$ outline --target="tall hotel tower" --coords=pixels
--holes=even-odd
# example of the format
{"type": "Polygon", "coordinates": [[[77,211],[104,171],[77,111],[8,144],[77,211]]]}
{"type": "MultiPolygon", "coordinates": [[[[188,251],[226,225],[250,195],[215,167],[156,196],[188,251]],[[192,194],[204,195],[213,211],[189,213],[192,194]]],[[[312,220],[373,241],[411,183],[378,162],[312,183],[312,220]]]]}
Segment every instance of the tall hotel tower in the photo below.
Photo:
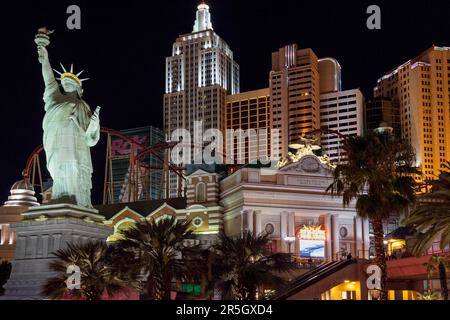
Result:
{"type": "MultiPolygon", "coordinates": [[[[272,68],[270,75],[271,123],[274,128],[279,130],[278,142],[279,142],[278,155],[273,155],[283,158],[288,154],[289,148],[293,148],[301,142],[302,137],[307,136],[310,132],[320,128],[326,128],[345,136],[362,135],[364,120],[363,114],[364,108],[364,98],[359,89],[355,89],[342,91],[341,76],[341,68],[336,59],[330,58],[318,59],[314,52],[308,48],[301,49],[295,44],[281,48],[276,52],[272,53],[272,68]]],[[[341,151],[340,138],[334,134],[328,134],[324,133],[316,143],[322,145],[322,151],[329,156],[331,161],[338,162],[345,156],[341,151]]],[[[271,137],[272,141],[278,137],[271,137]]]]}
{"type": "MultiPolygon", "coordinates": [[[[166,81],[164,99],[164,130],[167,140],[171,140],[171,135],[174,130],[180,128],[187,129],[191,134],[191,139],[194,139],[194,121],[202,121],[203,129],[216,128],[225,133],[225,119],[226,95],[239,93],[239,67],[233,58],[233,53],[225,41],[218,36],[213,30],[208,4],[203,2],[197,6],[196,18],[192,33],[180,35],[173,44],[172,55],[166,58],[166,81]]],[[[173,187],[176,177],[174,175],[171,179],[170,195],[174,195],[173,187]]]]}
{"type": "MultiPolygon", "coordinates": [[[[307,133],[320,128],[320,103],[318,58],[312,50],[308,48],[304,49],[298,49],[297,44],[292,44],[279,49],[279,51],[272,53],[272,69],[270,73],[270,91],[272,111],[271,121],[273,128],[279,130],[279,153],[272,156],[282,158],[288,155],[289,145],[296,143],[307,133]]],[[[277,137],[272,137],[272,139],[277,139],[277,137]]]]}
{"type": "Polygon", "coordinates": [[[415,148],[417,165],[421,167],[424,179],[436,179],[443,164],[450,159],[450,48],[433,46],[415,58],[408,61],[386,74],[379,79],[374,91],[375,98],[390,98],[399,107],[401,135],[407,141],[415,148]]]}

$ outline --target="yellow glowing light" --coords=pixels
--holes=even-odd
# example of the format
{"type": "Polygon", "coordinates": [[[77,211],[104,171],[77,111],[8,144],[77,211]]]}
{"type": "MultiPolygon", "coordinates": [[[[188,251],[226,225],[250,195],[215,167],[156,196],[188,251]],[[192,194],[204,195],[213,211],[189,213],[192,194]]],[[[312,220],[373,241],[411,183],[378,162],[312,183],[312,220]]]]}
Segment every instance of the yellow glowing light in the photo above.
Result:
{"type": "Polygon", "coordinates": [[[324,240],[326,239],[325,230],[321,230],[321,225],[317,226],[304,226],[299,230],[298,235],[299,238],[305,240],[324,240]]]}
{"type": "Polygon", "coordinates": [[[67,78],[67,77],[72,79],[76,81],[77,83],[81,85],[81,82],[79,78],[75,75],[71,73],[64,73],[61,75],[61,79],[67,78]]]}
{"type": "Polygon", "coordinates": [[[344,283],[349,283],[350,281],[349,280],[345,280],[344,283]]]}

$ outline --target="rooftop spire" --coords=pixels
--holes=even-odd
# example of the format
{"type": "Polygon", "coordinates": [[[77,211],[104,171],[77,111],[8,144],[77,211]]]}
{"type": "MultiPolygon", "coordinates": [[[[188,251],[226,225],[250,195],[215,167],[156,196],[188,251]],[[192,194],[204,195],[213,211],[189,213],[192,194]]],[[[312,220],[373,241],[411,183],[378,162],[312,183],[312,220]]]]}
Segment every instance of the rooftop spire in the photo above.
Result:
{"type": "Polygon", "coordinates": [[[212,30],[213,29],[211,21],[211,15],[209,11],[209,7],[205,0],[202,0],[197,7],[196,18],[195,23],[193,28],[193,32],[197,32],[206,30],[210,29],[212,30]]]}

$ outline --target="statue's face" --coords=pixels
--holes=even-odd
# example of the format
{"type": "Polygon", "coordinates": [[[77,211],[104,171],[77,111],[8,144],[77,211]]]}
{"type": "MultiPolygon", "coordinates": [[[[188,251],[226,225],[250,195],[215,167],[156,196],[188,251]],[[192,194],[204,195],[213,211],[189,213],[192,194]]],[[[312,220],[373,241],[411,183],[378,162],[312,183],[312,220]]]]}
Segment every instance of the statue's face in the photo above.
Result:
{"type": "Polygon", "coordinates": [[[61,82],[61,84],[65,92],[77,92],[79,85],[73,80],[69,78],[64,78],[61,82]]]}

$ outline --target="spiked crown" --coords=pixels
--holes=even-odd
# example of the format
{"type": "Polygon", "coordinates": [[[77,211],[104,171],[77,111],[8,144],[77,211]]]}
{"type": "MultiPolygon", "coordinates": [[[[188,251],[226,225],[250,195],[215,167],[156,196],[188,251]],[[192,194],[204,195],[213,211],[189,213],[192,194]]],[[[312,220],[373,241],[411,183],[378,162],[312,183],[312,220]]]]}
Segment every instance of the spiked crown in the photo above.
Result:
{"type": "Polygon", "coordinates": [[[83,80],[84,81],[89,80],[89,78],[80,79],[79,77],[83,72],[85,70],[80,71],[79,73],[75,74],[73,70],[73,64],[71,64],[70,71],[67,71],[64,66],[60,63],[60,64],[62,68],[63,72],[60,72],[55,69],[52,69],[61,76],[58,78],[57,79],[61,81],[68,78],[74,80],[81,88],[83,80]]]}

